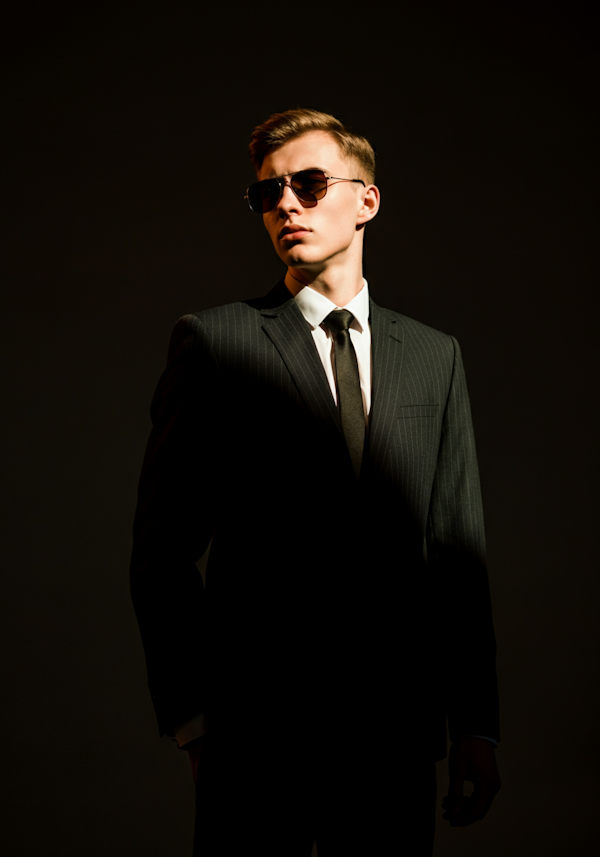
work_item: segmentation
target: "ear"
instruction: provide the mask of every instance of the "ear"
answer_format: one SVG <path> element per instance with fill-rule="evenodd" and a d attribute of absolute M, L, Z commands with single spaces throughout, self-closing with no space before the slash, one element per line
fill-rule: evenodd
<path fill-rule="evenodd" d="M 380 191 L 375 185 L 371 184 L 364 189 L 360 195 L 361 203 L 357 217 L 357 226 L 361 226 L 374 218 L 379 210 L 380 202 Z"/>

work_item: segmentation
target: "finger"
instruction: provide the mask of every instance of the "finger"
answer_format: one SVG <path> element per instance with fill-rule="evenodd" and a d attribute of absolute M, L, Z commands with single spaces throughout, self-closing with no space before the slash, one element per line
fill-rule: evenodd
<path fill-rule="evenodd" d="M 472 796 L 464 800 L 462 810 L 452 821 L 454 826 L 467 826 L 479 820 L 483 819 L 490 807 L 493 800 L 493 794 L 486 792 L 474 792 Z"/>
<path fill-rule="evenodd" d="M 450 803 L 446 802 L 442 804 L 444 812 L 442 817 L 446 820 L 453 822 L 461 816 L 464 811 L 464 799 L 460 801 L 454 801 Z"/>
<path fill-rule="evenodd" d="M 464 797 L 458 812 L 453 812 L 450 807 L 443 817 L 449 822 L 451 827 L 465 826 L 471 814 L 470 809 L 471 797 Z"/>
<path fill-rule="evenodd" d="M 472 796 L 472 802 L 471 813 L 473 817 L 473 820 L 478 820 L 484 817 L 488 811 L 493 801 L 494 793 L 488 789 L 484 789 L 480 791 L 476 790 Z"/>
<path fill-rule="evenodd" d="M 446 809 L 453 815 L 457 815 L 461 811 L 464 799 L 463 795 L 464 779 L 461 775 L 456 775 L 450 780 L 448 794 L 446 798 Z"/>

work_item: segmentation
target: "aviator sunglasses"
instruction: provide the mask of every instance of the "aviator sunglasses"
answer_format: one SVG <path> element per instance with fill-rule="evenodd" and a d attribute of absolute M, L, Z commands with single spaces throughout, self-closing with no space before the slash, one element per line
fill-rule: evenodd
<path fill-rule="evenodd" d="M 292 190 L 305 208 L 313 207 L 327 194 L 328 180 L 333 180 L 331 184 L 339 182 L 353 182 L 365 185 L 364 181 L 357 179 L 350 179 L 326 176 L 323 170 L 315 169 L 309 169 L 275 178 L 259 181 L 253 184 L 247 189 L 245 197 L 251 210 L 257 213 L 262 214 L 269 212 L 277 205 L 286 185 L 290 186 Z M 284 180 L 289 177 L 289 182 Z"/>

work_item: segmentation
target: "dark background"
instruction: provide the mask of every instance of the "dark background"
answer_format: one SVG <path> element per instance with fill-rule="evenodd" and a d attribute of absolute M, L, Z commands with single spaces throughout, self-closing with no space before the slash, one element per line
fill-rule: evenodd
<path fill-rule="evenodd" d="M 128 589 L 128 567 L 137 481 L 150 424 L 148 404 L 165 361 L 170 329 L 181 314 L 266 292 L 283 273 L 259 218 L 250 213 L 242 196 L 253 178 L 246 147 L 252 128 L 275 111 L 301 105 L 332 112 L 372 141 L 378 157 L 382 210 L 366 232 L 365 272 L 374 300 L 456 336 L 462 346 L 470 389 L 487 519 L 490 578 L 495 611 L 503 739 L 496 753 L 504 785 L 486 821 L 461 831 L 438 823 L 436 854 L 505 856 L 586 853 L 598 842 L 597 541 L 597 389 L 597 280 L 592 280 L 598 242 L 596 39 L 593 3 L 546 3 L 505 10 L 485 4 L 422 4 L 384 13 L 384 5 L 306 7 L 224 6 L 206 13 L 199 3 L 33 4 L 9 24 L 4 171 L 6 312 L 3 323 L 4 539 L 2 796 L 4 853 L 24 855 L 190 855 L 193 829 L 193 787 L 186 754 L 158 735 L 145 680 L 143 654 Z M 448 780 L 439 764 L 440 798 Z"/>

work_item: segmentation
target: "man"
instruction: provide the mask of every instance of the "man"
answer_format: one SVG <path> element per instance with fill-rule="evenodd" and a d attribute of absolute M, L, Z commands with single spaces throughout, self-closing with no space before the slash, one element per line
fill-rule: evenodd
<path fill-rule="evenodd" d="M 365 227 L 379 211 L 380 193 L 374 182 L 374 155 L 370 144 L 327 113 L 299 109 L 275 115 L 254 130 L 249 149 L 258 180 L 246 193 L 251 209 L 259 214 L 288 273 L 267 296 L 183 317 L 174 328 L 168 362 L 152 403 L 153 427 L 141 476 L 131 571 L 132 595 L 145 648 L 149 685 L 161 731 L 189 750 L 197 793 L 195 854 L 309 855 L 316 839 L 319 855 L 432 854 L 435 810 L 435 761 L 446 756 L 446 720 L 450 735 L 450 790 L 444 804 L 450 824 L 466 825 L 484 816 L 500 784 L 493 752 L 499 738 L 494 636 L 484 554 L 483 518 L 469 404 L 459 346 L 453 338 L 379 306 L 371 298 L 361 270 Z M 204 588 L 195 564 L 211 544 Z M 474 781 L 473 797 L 462 798 L 464 779 Z"/>

